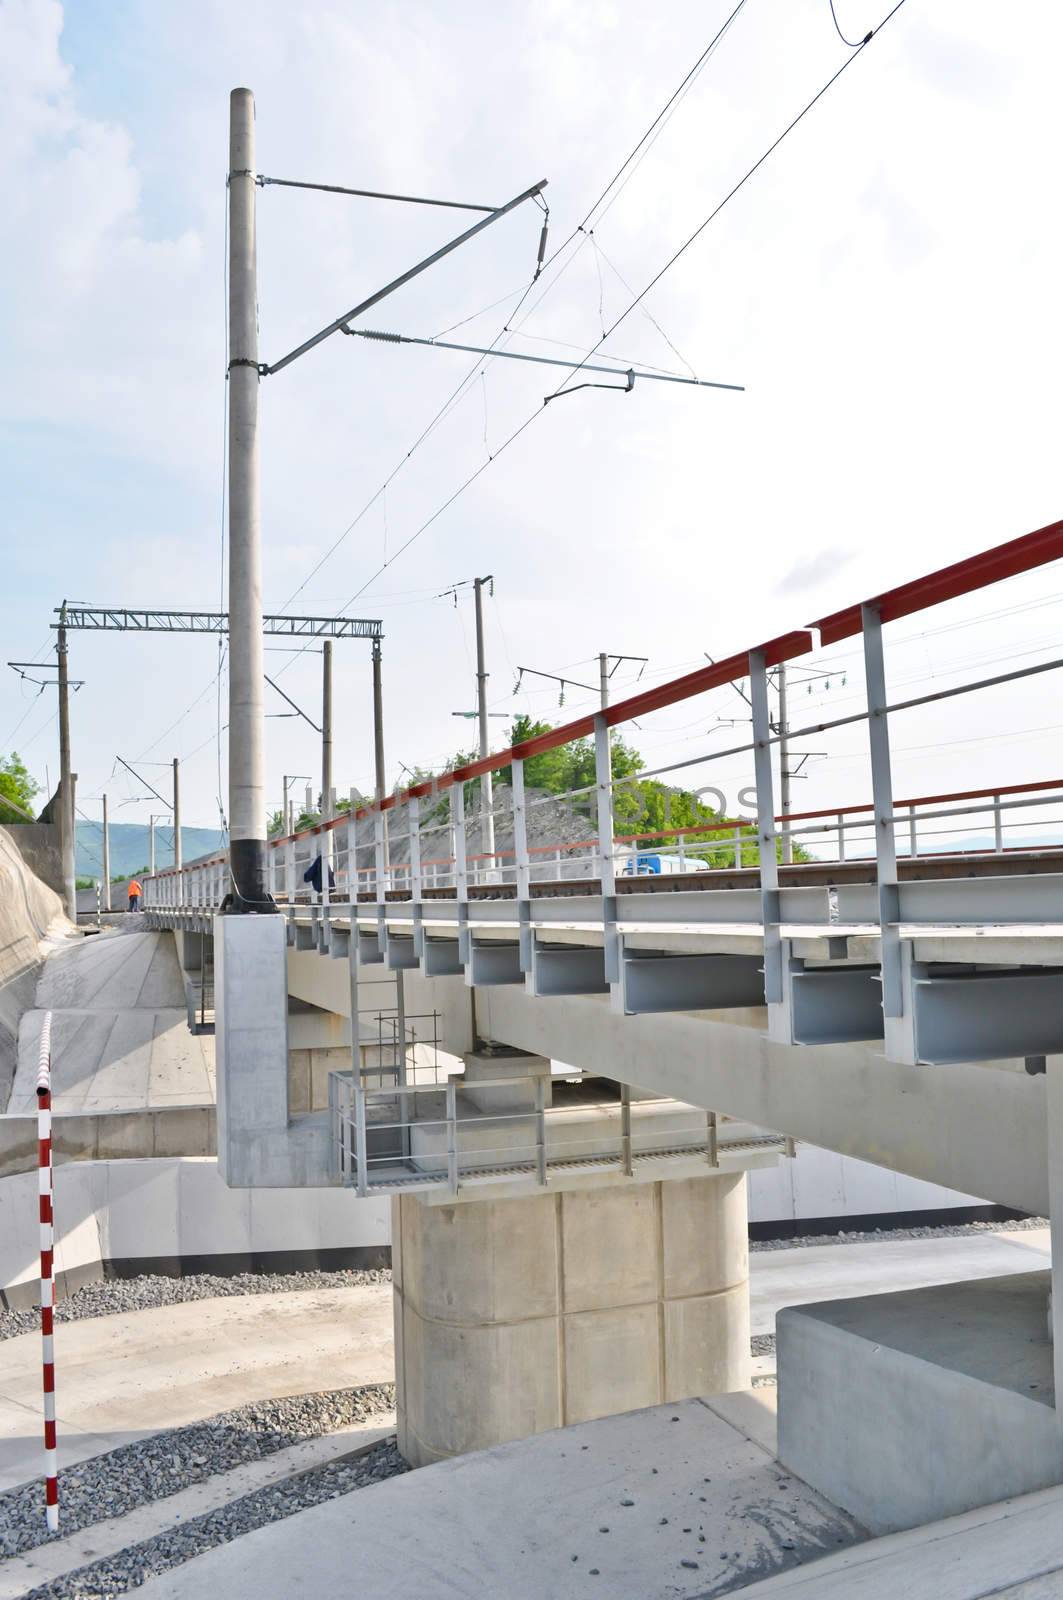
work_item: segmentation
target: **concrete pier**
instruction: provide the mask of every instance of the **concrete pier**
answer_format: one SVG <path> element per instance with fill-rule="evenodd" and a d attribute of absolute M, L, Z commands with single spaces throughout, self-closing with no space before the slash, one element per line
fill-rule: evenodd
<path fill-rule="evenodd" d="M 749 1382 L 749 1313 L 746 1188 L 744 1174 L 700 1177 L 451 1204 L 427 1204 L 417 1195 L 400 1195 L 391 1202 L 399 1449 L 416 1466 L 561 1426 L 686 1397 L 737 1390 Z"/>

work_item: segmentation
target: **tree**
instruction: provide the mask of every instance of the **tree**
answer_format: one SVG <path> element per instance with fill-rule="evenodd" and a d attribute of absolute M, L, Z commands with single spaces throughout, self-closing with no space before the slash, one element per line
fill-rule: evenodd
<path fill-rule="evenodd" d="M 33 813 L 33 802 L 39 790 L 39 786 L 31 776 L 17 753 L 13 752 L 9 757 L 0 760 L 0 822 L 7 824 L 24 822 L 28 820 L 25 812 Z M 4 805 L 5 798 L 15 801 L 15 805 Z"/>
<path fill-rule="evenodd" d="M 526 758 L 524 765 L 525 787 L 555 794 L 563 794 L 573 790 L 587 788 L 595 783 L 596 775 L 594 744 L 592 739 L 585 738 Z M 618 736 L 611 733 L 611 769 L 614 782 L 626 778 L 640 770 L 642 763 L 641 755 Z M 510 731 L 510 744 L 517 746 L 553 731 L 552 725 L 521 714 L 515 721 Z M 501 782 L 512 784 L 512 767 L 506 766 L 500 770 Z"/>

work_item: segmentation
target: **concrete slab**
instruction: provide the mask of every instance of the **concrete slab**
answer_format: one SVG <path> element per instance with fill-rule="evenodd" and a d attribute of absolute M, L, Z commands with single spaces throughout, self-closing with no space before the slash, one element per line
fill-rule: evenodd
<path fill-rule="evenodd" d="M 1057 1600 L 1063 1595 L 1063 1551 L 1059 1532 L 1063 1521 L 1063 1489 L 1055 1488 L 1004 1502 L 911 1531 L 887 1536 L 830 1556 L 808 1570 L 794 1570 L 752 1585 L 743 1592 L 748 1600 L 857 1600 L 988 1600 Z"/>
<path fill-rule="evenodd" d="M 59 1454 L 61 1467 L 159 1430 L 197 1420 L 250 1401 L 393 1380 L 391 1285 L 385 1284 L 274 1295 L 221 1298 L 57 1325 L 55 1333 Z M 0 1364 L 0 1490 L 30 1479 L 41 1471 L 40 1336 L 32 1332 L 3 1343 Z"/>
<path fill-rule="evenodd" d="M 53 1106 L 57 1113 L 144 1110 L 167 1105 L 212 1105 L 214 1101 L 214 1039 L 188 1034 L 186 1012 L 183 1008 L 71 1009 L 53 1011 Z M 19 1062 L 7 1110 L 9 1114 L 35 1115 L 37 1058 L 44 1011 L 38 1010 L 24 1014 L 20 1030 Z"/>
<path fill-rule="evenodd" d="M 371 1592 L 376 1600 L 456 1600 L 473 1595 L 505 1596 L 505 1600 L 627 1595 L 645 1600 L 683 1600 L 718 1594 L 862 1539 L 862 1529 L 776 1465 L 742 1430 L 696 1400 L 595 1421 L 435 1465 L 311 1509 L 212 1551 L 142 1586 L 143 1600 L 171 1600 L 210 1593 L 253 1595 L 259 1600 L 288 1600 L 312 1582 L 316 1592 Z"/>
<path fill-rule="evenodd" d="M 37 986 L 36 1009 L 26 1012 L 20 1022 L 18 1062 L 6 1112 L 13 1114 L 36 1114 L 35 1088 L 40 1034 L 45 1010 L 53 1013 L 53 1105 L 58 1113 L 149 1109 L 156 1106 L 213 1105 L 215 1098 L 214 1039 L 188 1034 L 184 990 L 172 934 L 166 931 L 103 935 L 64 944 L 49 955 Z"/>
<path fill-rule="evenodd" d="M 875 1533 L 890 1533 L 965 1512 L 1007 1495 L 1021 1495 L 1063 1482 L 1063 1434 L 1056 1414 L 1047 1309 L 1050 1273 L 1041 1271 L 785 1309 L 778 1322 L 779 1455 L 789 1468 L 846 1508 Z"/>
<path fill-rule="evenodd" d="M 1050 1229 L 1046 1227 L 1019 1231 L 992 1231 L 938 1239 L 882 1240 L 752 1252 L 750 1258 L 751 1326 L 754 1335 L 774 1332 L 775 1314 L 784 1307 L 1038 1270 L 1051 1266 Z"/>

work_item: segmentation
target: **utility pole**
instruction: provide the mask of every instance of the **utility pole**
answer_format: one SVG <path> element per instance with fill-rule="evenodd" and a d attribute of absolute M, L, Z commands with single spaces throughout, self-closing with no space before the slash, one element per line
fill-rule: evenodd
<path fill-rule="evenodd" d="M 787 691 L 787 665 L 784 661 L 777 666 L 776 675 L 778 698 L 778 727 L 779 739 L 781 826 L 781 857 L 784 864 L 792 864 L 793 854 L 789 817 L 791 810 L 791 773 L 789 757 Z"/>
<path fill-rule="evenodd" d="M 295 833 L 295 823 L 294 800 L 289 798 L 290 786 L 300 779 L 305 779 L 306 775 L 284 775 L 283 784 L 282 820 L 288 835 Z"/>
<path fill-rule="evenodd" d="M 649 658 L 622 653 L 621 654 L 604 652 L 599 654 L 599 685 L 601 710 L 607 709 L 609 702 L 609 684 L 612 674 L 625 662 L 640 663 L 636 681 L 642 676 Z"/>
<path fill-rule="evenodd" d="M 156 835 L 155 826 L 157 821 L 165 821 L 168 814 L 164 813 L 154 814 L 149 815 L 149 871 L 152 876 L 156 871 Z"/>
<path fill-rule="evenodd" d="M 75 810 L 71 767 L 69 705 L 68 651 L 64 604 L 61 613 L 57 637 L 60 764 L 60 800 L 59 811 L 64 897 L 68 916 L 76 923 Z"/>
<path fill-rule="evenodd" d="M 332 766 L 333 743 L 332 712 L 332 642 L 326 639 L 323 644 L 323 698 L 322 721 L 322 797 L 321 808 L 323 820 L 330 820 L 332 815 L 332 791 L 333 787 Z"/>
<path fill-rule="evenodd" d="M 276 909 L 269 891 L 266 838 L 261 567 L 258 416 L 259 364 L 258 354 L 255 215 L 256 207 L 254 101 L 250 89 L 236 88 L 230 95 L 229 194 L 229 460 L 228 483 L 229 544 L 229 807 L 233 913 L 268 912 Z M 175 814 L 175 839 L 179 841 L 179 817 Z"/>
<path fill-rule="evenodd" d="M 102 872 L 103 876 L 102 893 L 103 910 L 111 911 L 109 827 L 108 798 L 105 793 L 102 797 L 102 825 L 103 833 L 102 856 Z"/>
<path fill-rule="evenodd" d="M 477 707 L 479 731 L 479 756 L 486 757 L 489 751 L 487 692 L 488 673 L 485 668 L 485 653 L 482 596 L 483 586 L 491 584 L 493 593 L 493 576 L 474 579 L 477 670 Z M 494 869 L 495 841 L 492 773 L 486 772 L 481 775 L 481 795 L 482 829 L 481 849 L 486 858 L 486 865 L 489 872 Z"/>
<path fill-rule="evenodd" d="M 181 869 L 183 862 L 181 831 L 179 781 L 179 758 L 173 758 L 173 817 L 174 839 L 174 865 L 176 869 Z"/>

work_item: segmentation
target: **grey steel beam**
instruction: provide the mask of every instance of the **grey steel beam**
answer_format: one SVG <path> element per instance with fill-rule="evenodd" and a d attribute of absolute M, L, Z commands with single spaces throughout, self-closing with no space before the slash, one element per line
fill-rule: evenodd
<path fill-rule="evenodd" d="M 880 1039 L 884 1036 L 880 973 L 877 967 L 844 966 L 808 969 L 802 961 L 792 961 L 789 975 L 791 1003 L 791 1042 L 798 1045 L 818 1045 L 858 1042 Z"/>
<path fill-rule="evenodd" d="M 425 935 L 424 941 L 423 970 L 426 977 L 460 976 L 464 970 L 464 964 L 461 959 L 458 939 L 438 938 Z"/>
<path fill-rule="evenodd" d="M 536 997 L 608 993 L 610 989 L 605 977 L 604 949 L 549 945 L 533 939 L 531 956 L 531 968 L 528 980 L 529 989 Z"/>
<path fill-rule="evenodd" d="M 732 955 L 665 955 L 624 949 L 621 962 L 621 990 L 624 1015 L 640 1015 L 658 1012 L 731 1009 L 765 1005 L 765 982 L 761 958 Z"/>
<path fill-rule="evenodd" d="M 508 984 L 524 984 L 524 977 L 520 963 L 520 942 L 479 941 L 473 936 L 470 941 L 469 958 L 466 968 L 466 982 L 472 987 L 487 987 Z"/>

